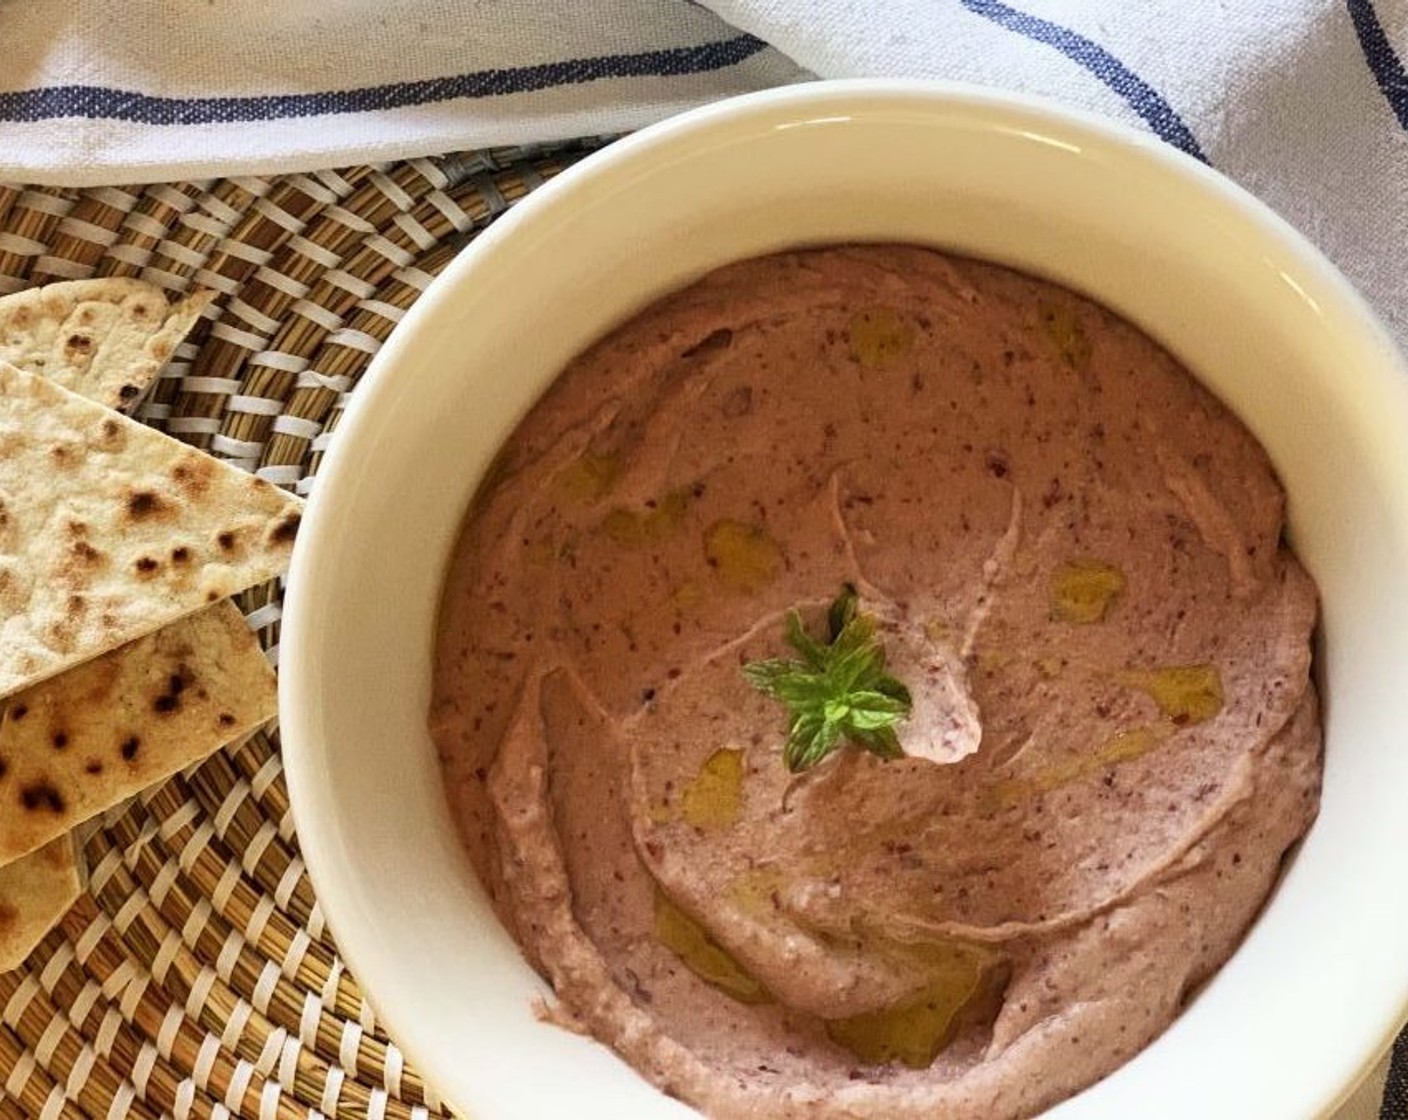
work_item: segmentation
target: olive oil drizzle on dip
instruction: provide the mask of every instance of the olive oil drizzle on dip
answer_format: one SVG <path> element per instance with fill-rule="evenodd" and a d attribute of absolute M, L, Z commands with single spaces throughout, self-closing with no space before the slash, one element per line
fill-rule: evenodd
<path fill-rule="evenodd" d="M 825 1033 L 834 1042 L 869 1064 L 900 1062 L 913 1068 L 927 1068 L 963 1025 L 976 1026 L 996 1015 L 1007 974 L 1001 955 L 984 946 L 956 941 L 905 943 L 856 936 L 849 947 L 854 951 L 881 952 L 916 961 L 926 979 L 918 990 L 891 1005 L 846 1017 L 824 1020 Z M 654 937 L 702 980 L 744 1004 L 770 1003 L 773 997 L 694 918 L 682 911 L 657 884 L 654 906 Z M 724 748 L 714 752 L 681 795 L 679 813 L 690 824 L 700 829 L 726 827 L 738 819 L 743 775 L 741 750 Z M 783 877 L 765 874 L 749 883 L 757 901 L 766 906 Z M 758 887 L 767 886 L 767 893 L 759 899 Z"/>
<path fill-rule="evenodd" d="M 1104 309 L 1044 281 L 918 247 L 866 246 L 801 251 L 730 265 L 654 306 L 577 357 L 514 433 L 479 491 L 446 579 L 431 722 L 465 847 L 505 923 L 557 993 L 550 1017 L 610 1044 L 649 1080 L 712 1116 L 1014 1119 L 1033 1115 L 1123 1064 L 1176 1018 L 1187 995 L 1233 952 L 1318 804 L 1321 735 L 1309 664 L 1316 592 L 1281 538 L 1283 493 L 1263 452 L 1242 425 L 1154 342 Z"/>

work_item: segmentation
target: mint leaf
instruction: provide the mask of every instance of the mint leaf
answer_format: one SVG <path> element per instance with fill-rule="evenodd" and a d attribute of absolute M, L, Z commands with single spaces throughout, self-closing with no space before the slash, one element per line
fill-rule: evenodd
<path fill-rule="evenodd" d="M 782 703 L 789 709 L 789 733 L 782 757 L 789 771 L 800 772 L 816 765 L 848 742 L 887 760 L 903 756 L 895 727 L 910 715 L 912 702 L 907 686 L 886 672 L 886 656 L 872 620 L 859 612 L 857 590 L 847 583 L 827 612 L 828 639 L 820 642 L 808 634 L 797 610 L 787 612 L 786 641 L 800 656 L 800 660 L 768 659 L 745 664 L 742 671 L 749 684 Z"/>

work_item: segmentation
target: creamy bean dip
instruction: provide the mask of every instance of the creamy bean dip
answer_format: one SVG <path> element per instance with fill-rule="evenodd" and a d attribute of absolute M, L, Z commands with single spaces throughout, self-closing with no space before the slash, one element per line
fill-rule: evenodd
<path fill-rule="evenodd" d="M 908 245 L 801 250 L 730 265 L 644 311 L 575 360 L 511 436 L 470 511 L 445 584 L 431 719 L 452 807 L 496 910 L 557 997 L 544 1013 L 609 1045 L 656 1085 L 714 1117 L 1027 1117 L 1098 1080 L 1153 1040 L 1236 947 L 1317 808 L 1322 744 L 1310 666 L 1317 593 L 1282 539 L 1283 492 L 1263 450 L 1242 424 L 1152 340 L 1111 312 L 1058 286 L 1001 268 Z M 818 643 L 843 587 L 909 700 L 893 729 L 903 757 L 887 758 L 843 738 L 813 767 L 794 773 L 782 761 L 796 712 L 749 681 L 743 666 L 799 656 L 787 642 L 789 611 Z"/>

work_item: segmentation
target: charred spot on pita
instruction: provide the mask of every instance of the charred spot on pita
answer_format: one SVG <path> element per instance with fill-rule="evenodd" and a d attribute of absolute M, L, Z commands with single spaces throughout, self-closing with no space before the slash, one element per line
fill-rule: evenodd
<path fill-rule="evenodd" d="M 114 454 L 120 452 L 126 443 L 126 435 L 122 428 L 114 421 L 106 418 L 100 426 L 96 435 L 91 441 L 91 445 L 98 450 Z"/>
<path fill-rule="evenodd" d="M 63 813 L 65 806 L 64 800 L 58 789 L 45 779 L 23 786 L 20 792 L 20 800 L 24 809 L 28 811 L 44 810 L 57 814 Z"/>
<path fill-rule="evenodd" d="M 173 712 L 181 706 L 181 696 L 190 682 L 194 679 L 194 675 L 187 665 L 181 664 L 177 672 L 169 675 L 165 692 L 157 696 L 153 702 L 153 710 L 162 714 Z"/>
<path fill-rule="evenodd" d="M 270 530 L 269 538 L 272 543 L 288 543 L 294 540 L 298 531 L 301 520 L 301 513 L 294 512 L 286 515 Z"/>
<path fill-rule="evenodd" d="M 208 489 L 214 472 L 214 466 L 211 460 L 194 454 L 176 464 L 171 471 L 172 480 L 184 491 L 190 494 L 198 494 Z"/>
<path fill-rule="evenodd" d="M 148 490 L 139 490 L 130 494 L 127 503 L 128 513 L 134 519 L 139 520 L 159 514 L 164 508 L 164 504 L 159 496 L 155 492 Z"/>

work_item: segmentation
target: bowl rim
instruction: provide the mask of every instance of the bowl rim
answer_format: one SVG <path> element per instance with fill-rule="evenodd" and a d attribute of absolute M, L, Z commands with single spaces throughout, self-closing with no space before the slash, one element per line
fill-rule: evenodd
<path fill-rule="evenodd" d="M 315 578 L 348 474 L 395 373 L 415 346 L 419 331 L 445 313 L 459 289 L 479 271 L 485 258 L 510 250 L 519 228 L 591 186 L 700 133 L 782 111 L 813 111 L 829 102 L 865 103 L 865 108 L 899 107 L 920 110 L 945 105 L 1025 114 L 1066 132 L 1080 132 L 1097 142 L 1135 151 L 1160 172 L 1187 180 L 1235 208 L 1238 217 L 1313 271 L 1356 325 L 1366 343 L 1383 354 L 1381 390 L 1398 396 L 1408 414 L 1408 363 L 1369 303 L 1315 245 L 1254 195 L 1203 162 L 1146 133 L 1103 116 L 1032 95 L 947 80 L 864 78 L 819 81 L 770 89 L 724 99 L 674 115 L 613 142 L 562 171 L 492 222 L 428 285 L 374 357 L 345 410 L 338 433 L 321 466 L 290 565 L 282 621 L 279 715 L 290 804 L 305 862 L 326 922 L 350 971 L 361 980 L 370 953 L 353 912 L 344 910 L 336 891 L 324 890 L 334 877 L 338 851 L 337 836 L 320 817 L 315 796 L 316 768 L 304 745 L 317 738 L 309 723 L 309 705 L 297 666 L 308 663 L 307 651 L 319 640 L 311 621 L 321 582 Z M 1327 1096 L 1315 1104 L 1319 1116 L 1330 1116 L 1352 1093 L 1388 1049 L 1408 1015 L 1408 969 L 1404 968 L 1395 1016 L 1379 1024 L 1380 1046 L 1364 1057 L 1352 1080 L 1325 1088 Z M 435 1086 L 406 1005 L 368 983 L 362 993 L 402 1049 Z"/>

